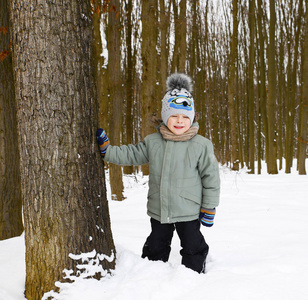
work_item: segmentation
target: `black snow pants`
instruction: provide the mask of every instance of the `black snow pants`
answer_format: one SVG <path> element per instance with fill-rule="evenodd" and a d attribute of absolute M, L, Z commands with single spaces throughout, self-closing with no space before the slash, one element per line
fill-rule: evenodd
<path fill-rule="evenodd" d="M 154 261 L 160 260 L 164 262 L 168 261 L 171 248 L 171 243 L 174 230 L 176 230 L 181 242 L 182 249 L 180 253 L 182 257 L 182 264 L 187 267 L 199 273 L 205 272 L 205 263 L 209 248 L 200 230 L 200 221 L 196 220 L 187 222 L 180 222 L 169 224 L 162 224 L 158 221 L 152 218 L 151 219 L 151 226 L 152 230 L 144 245 L 142 253 L 142 258 L 147 258 Z"/>

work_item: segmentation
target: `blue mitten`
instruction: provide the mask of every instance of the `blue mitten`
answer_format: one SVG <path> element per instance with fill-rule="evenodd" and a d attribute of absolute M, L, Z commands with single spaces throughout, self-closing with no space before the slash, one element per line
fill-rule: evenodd
<path fill-rule="evenodd" d="M 200 215 L 199 214 L 199 219 L 202 225 L 209 227 L 213 226 L 214 217 L 215 217 L 216 210 L 215 208 L 211 209 L 205 209 L 201 208 Z"/>
<path fill-rule="evenodd" d="M 99 145 L 101 155 L 104 157 L 106 153 L 108 147 L 110 143 L 106 133 L 102 128 L 98 128 L 96 133 L 97 141 Z"/>

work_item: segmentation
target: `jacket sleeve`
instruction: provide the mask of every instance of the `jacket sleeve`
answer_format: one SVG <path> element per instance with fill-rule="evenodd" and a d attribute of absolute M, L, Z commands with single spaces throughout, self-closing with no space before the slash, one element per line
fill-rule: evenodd
<path fill-rule="evenodd" d="M 106 154 L 104 158 L 104 161 L 106 161 L 119 165 L 125 166 L 134 165 L 136 166 L 148 163 L 149 161 L 148 157 L 148 153 L 146 145 L 144 141 L 143 141 L 133 145 L 112 146 L 110 145 L 107 149 Z"/>
<path fill-rule="evenodd" d="M 204 149 L 201 156 L 199 160 L 199 166 L 198 166 L 201 179 L 202 183 L 202 202 L 201 206 L 205 209 L 213 209 L 219 205 L 220 189 L 220 179 L 218 163 L 214 154 L 213 146 L 211 142 L 207 141 L 208 142 Z"/>

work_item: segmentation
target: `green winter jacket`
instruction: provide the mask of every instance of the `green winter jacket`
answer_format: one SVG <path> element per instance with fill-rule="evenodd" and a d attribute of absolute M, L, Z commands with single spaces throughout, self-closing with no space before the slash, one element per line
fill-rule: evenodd
<path fill-rule="evenodd" d="M 185 142 L 177 142 L 163 139 L 161 134 L 159 132 L 146 136 L 145 140 L 134 145 L 112 146 L 108 147 L 104 160 L 113 163 L 120 165 L 140 165 L 149 163 L 149 186 L 147 207 L 148 215 L 162 223 L 170 223 L 186 221 L 191 221 L 199 218 L 200 208 L 207 208 L 212 209 L 219 205 L 220 183 L 219 171 L 217 161 L 214 155 L 212 143 L 204 137 L 197 135 Z"/>

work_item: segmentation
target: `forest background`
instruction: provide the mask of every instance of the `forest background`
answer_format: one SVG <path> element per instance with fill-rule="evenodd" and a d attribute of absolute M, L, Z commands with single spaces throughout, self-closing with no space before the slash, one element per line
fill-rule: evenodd
<path fill-rule="evenodd" d="M 97 146 L 95 132 L 98 126 L 105 128 L 112 145 L 136 143 L 155 130 L 152 120 L 152 116 L 160 117 L 161 101 L 164 95 L 166 78 L 173 72 L 183 72 L 191 76 L 194 82 L 193 96 L 199 113 L 200 133 L 214 143 L 216 157 L 221 164 L 236 170 L 246 166 L 252 173 L 261 173 L 261 162 L 265 161 L 268 174 L 277 174 L 285 160 L 285 172 L 289 174 L 295 157 L 299 174 L 306 174 L 308 101 L 308 0 L 234 0 L 230 1 L 198 0 L 134 0 L 90 0 L 0 0 L 0 224 L 0 240 L 7 239 L 25 232 L 26 258 L 26 275 L 25 294 L 28 299 L 41 299 L 42 295 L 53 288 L 55 281 L 61 279 L 63 269 L 76 270 L 77 266 L 68 256 L 72 253 L 90 253 L 94 250 L 105 270 L 114 269 L 116 255 L 110 225 L 103 164 Z M 136 173 L 148 174 L 148 167 L 121 167 L 105 164 L 109 169 L 112 199 L 124 200 L 122 175 Z"/>
<path fill-rule="evenodd" d="M 231 167 L 235 170 L 246 165 L 253 172 L 261 173 L 261 161 L 266 160 L 268 174 L 277 174 L 282 167 L 282 159 L 286 159 L 286 173 L 289 173 L 294 158 L 298 159 L 299 174 L 306 174 L 304 161 L 307 156 L 307 103 L 308 99 L 307 50 L 307 1 L 299 0 L 265 1 L 261 0 L 205 1 L 191 0 L 160 0 L 136 1 L 113 1 L 102 16 L 102 60 L 104 83 L 100 94 L 102 106 L 100 113 L 100 123 L 106 130 L 112 144 L 117 145 L 138 142 L 148 134 L 156 131 L 151 121 L 153 115 L 160 117 L 161 101 L 166 88 L 165 83 L 167 76 L 174 72 L 185 72 L 193 78 L 196 109 L 200 114 L 200 134 L 210 139 L 213 143 L 218 161 Z M 111 174 L 111 183 L 113 198 L 121 201 L 123 185 L 119 184 L 122 172 L 119 167 L 109 166 Z M 132 167 L 124 167 L 124 173 L 129 174 L 138 170 Z M 147 167 L 142 167 L 144 174 L 148 172 Z"/>

